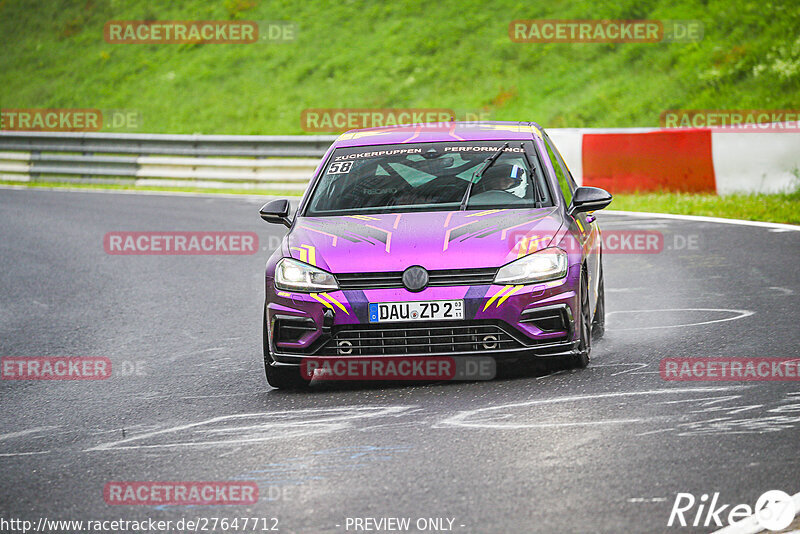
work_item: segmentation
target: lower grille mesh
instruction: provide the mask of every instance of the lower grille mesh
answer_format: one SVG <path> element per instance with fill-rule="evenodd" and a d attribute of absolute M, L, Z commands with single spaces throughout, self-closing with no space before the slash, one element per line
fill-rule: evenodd
<path fill-rule="evenodd" d="M 489 352 L 501 349 L 520 348 L 522 344 L 497 325 L 482 323 L 469 323 L 427 322 L 423 325 L 413 326 L 407 323 L 380 325 L 362 325 L 342 326 L 334 329 L 333 336 L 320 351 L 320 355 L 345 355 L 349 356 L 422 354 L 445 353 Z"/>

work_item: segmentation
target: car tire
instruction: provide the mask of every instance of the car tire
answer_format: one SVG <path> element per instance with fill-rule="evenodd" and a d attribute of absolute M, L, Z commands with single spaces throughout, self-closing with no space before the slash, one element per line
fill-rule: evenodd
<path fill-rule="evenodd" d="M 570 357 L 570 367 L 582 369 L 587 367 L 590 361 L 591 345 L 591 314 L 589 302 L 588 284 L 586 276 L 582 273 L 580 282 L 579 299 L 580 306 L 578 320 L 576 326 L 578 328 L 579 334 L 577 353 Z"/>
<path fill-rule="evenodd" d="M 294 390 L 301 390 L 309 387 L 310 382 L 302 377 L 300 370 L 300 366 L 275 366 L 269 351 L 269 342 L 266 319 L 267 320 L 265 308 L 263 319 L 263 352 L 266 380 L 270 386 L 277 389 Z"/>
<path fill-rule="evenodd" d="M 592 337 L 595 339 L 600 339 L 603 337 L 605 330 L 605 309 L 604 286 L 602 263 L 600 264 L 599 275 L 598 294 L 594 317 L 592 323 Z"/>

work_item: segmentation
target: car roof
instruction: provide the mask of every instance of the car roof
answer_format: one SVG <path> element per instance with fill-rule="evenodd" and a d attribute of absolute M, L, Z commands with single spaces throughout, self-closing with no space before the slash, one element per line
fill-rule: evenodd
<path fill-rule="evenodd" d="M 461 141 L 506 140 L 531 140 L 534 136 L 541 137 L 543 129 L 536 122 L 480 121 L 478 122 L 450 122 L 410 125 L 391 126 L 387 127 L 351 130 L 339 136 L 335 143 L 335 147 L 350 147 L 410 143 Z"/>

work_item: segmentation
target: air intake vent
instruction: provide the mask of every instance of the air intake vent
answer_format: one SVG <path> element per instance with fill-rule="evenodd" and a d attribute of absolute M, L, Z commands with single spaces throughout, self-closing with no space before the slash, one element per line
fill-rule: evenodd
<path fill-rule="evenodd" d="M 274 335 L 274 341 L 277 343 L 297 343 L 307 333 L 317 331 L 317 326 L 311 318 L 281 316 L 275 318 L 273 323 Z"/>
<path fill-rule="evenodd" d="M 562 332 L 568 333 L 571 327 L 572 319 L 569 307 L 565 305 L 558 305 L 539 308 L 529 309 L 522 312 L 520 320 L 520 323 L 530 323 L 546 333 Z"/>

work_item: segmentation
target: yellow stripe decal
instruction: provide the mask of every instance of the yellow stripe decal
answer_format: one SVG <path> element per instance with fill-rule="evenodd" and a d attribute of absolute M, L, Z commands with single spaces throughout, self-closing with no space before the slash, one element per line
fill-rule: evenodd
<path fill-rule="evenodd" d="M 526 254 L 528 250 L 528 245 L 530 241 L 530 238 L 522 238 L 519 243 L 518 248 L 518 253 L 517 257 L 520 258 Z"/>
<path fill-rule="evenodd" d="M 327 307 L 331 309 L 333 309 L 333 308 L 330 303 L 329 303 L 325 300 L 321 298 L 315 293 L 311 293 L 310 296 L 316 300 L 323 304 Z"/>
<path fill-rule="evenodd" d="M 516 285 L 518 286 L 514 286 L 512 290 L 508 292 L 504 295 L 498 300 L 497 307 L 499 308 L 502 303 L 509 297 L 516 292 L 520 290 L 523 286 L 521 285 Z"/>
<path fill-rule="evenodd" d="M 530 242 L 528 250 L 528 254 L 530 254 L 538 251 L 539 247 L 546 239 L 545 237 L 534 236 L 537 238 Z"/>
<path fill-rule="evenodd" d="M 509 285 L 506 285 L 489 299 L 483 309 L 484 312 L 498 297 L 499 297 L 505 292 L 514 286 Z"/>
<path fill-rule="evenodd" d="M 315 267 L 316 265 L 315 247 L 308 245 L 301 245 L 303 248 L 308 250 L 307 257 L 308 258 L 307 262 Z"/>
<path fill-rule="evenodd" d="M 472 214 L 467 215 L 464 217 L 479 217 L 499 212 L 505 210 L 499 209 L 494 209 L 492 210 L 488 210 Z"/>
<path fill-rule="evenodd" d="M 583 225 L 582 225 L 580 220 L 578 219 L 576 219 L 576 222 L 581 232 L 583 232 L 585 231 Z"/>
<path fill-rule="evenodd" d="M 329 300 L 338 307 L 345 313 L 349 316 L 349 313 L 344 306 L 328 293 L 321 293 L 321 295 Z"/>
<path fill-rule="evenodd" d="M 307 262 L 307 250 L 303 248 L 295 247 L 291 247 L 290 250 L 294 250 L 298 252 L 300 257 L 300 261 Z"/>

